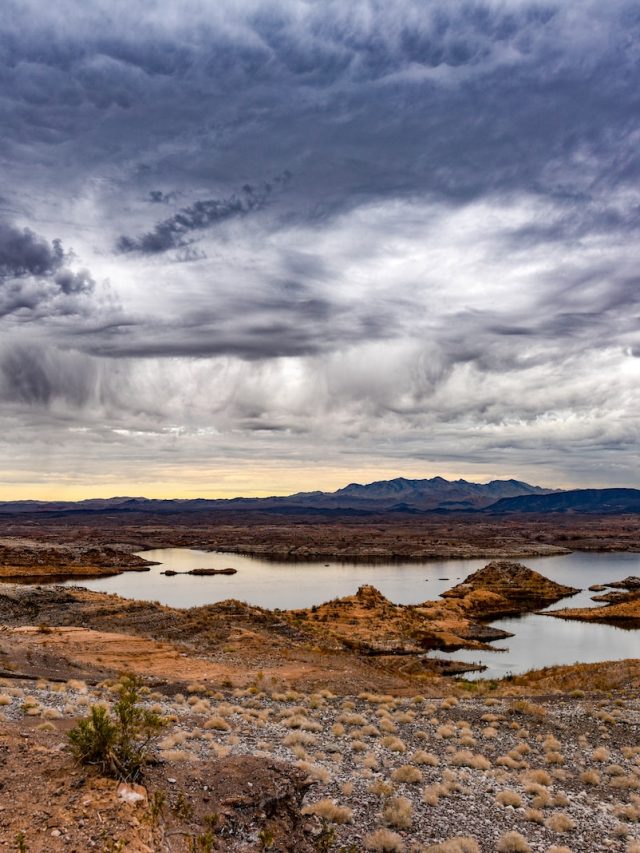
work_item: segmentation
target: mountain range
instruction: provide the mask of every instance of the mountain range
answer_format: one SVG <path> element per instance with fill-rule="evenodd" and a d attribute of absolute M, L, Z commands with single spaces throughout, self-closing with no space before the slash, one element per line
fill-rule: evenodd
<path fill-rule="evenodd" d="M 400 477 L 366 484 L 352 483 L 334 492 L 302 492 L 283 497 L 216 499 L 151 499 L 144 497 L 118 497 L 71 502 L 23 501 L 0 502 L 0 515 L 44 514 L 49 515 L 135 513 L 173 514 L 212 511 L 254 511 L 278 514 L 356 514 L 360 515 L 385 513 L 412 514 L 431 512 L 443 513 L 484 512 L 489 514 L 566 512 L 589 513 L 640 513 L 640 490 L 627 488 L 568 490 L 554 490 L 532 485 L 513 479 L 476 483 L 462 479 L 449 481 L 441 477 L 425 479 L 409 479 Z"/>

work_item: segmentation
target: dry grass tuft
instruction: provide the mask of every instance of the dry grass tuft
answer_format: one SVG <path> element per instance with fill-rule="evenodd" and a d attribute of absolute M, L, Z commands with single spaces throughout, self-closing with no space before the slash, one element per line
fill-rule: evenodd
<path fill-rule="evenodd" d="M 549 816 L 545 822 L 545 826 L 552 831 L 560 833 L 570 832 L 576 829 L 576 823 L 567 815 L 561 812 L 559 812 Z"/>
<path fill-rule="evenodd" d="M 426 849 L 425 853 L 480 853 L 480 848 L 476 840 L 469 836 L 459 836 L 443 842 L 439 844 L 431 845 Z"/>
<path fill-rule="evenodd" d="M 403 839 L 396 833 L 384 828 L 380 828 L 364 838 L 364 848 L 368 851 L 373 851 L 373 853 L 404 853 L 406 848 Z"/>
<path fill-rule="evenodd" d="M 543 769 L 533 769 L 525 772 L 522 777 L 523 782 L 528 783 L 533 783 L 537 785 L 548 786 L 552 784 L 552 779 L 549 773 Z"/>
<path fill-rule="evenodd" d="M 326 784 L 330 781 L 331 777 L 328 771 L 324 767 L 301 760 L 296 763 L 296 764 L 302 771 L 306 773 L 308 779 Z"/>
<path fill-rule="evenodd" d="M 524 836 L 516 831 L 509 831 L 502 836 L 498 841 L 497 850 L 500 853 L 531 853 L 531 848 Z"/>
<path fill-rule="evenodd" d="M 438 766 L 439 762 L 438 757 L 431 753 L 422 750 L 418 750 L 411 759 L 411 762 L 416 765 L 431 766 Z"/>
<path fill-rule="evenodd" d="M 441 725 L 436 731 L 436 735 L 440 738 L 446 739 L 454 737 L 456 735 L 456 731 L 454 727 L 450 725 Z"/>
<path fill-rule="evenodd" d="M 460 766 L 484 771 L 490 769 L 491 765 L 490 761 L 485 757 L 481 755 L 472 753 L 468 750 L 462 750 L 455 752 L 451 758 L 451 763 L 456 766 Z"/>
<path fill-rule="evenodd" d="M 525 809 L 525 814 L 524 816 L 526 820 L 534 823 L 543 824 L 544 822 L 544 814 L 541 810 L 532 808 Z"/>
<path fill-rule="evenodd" d="M 521 807 L 523 803 L 521 796 L 515 791 L 507 789 L 498 793 L 496 797 L 496 802 L 503 806 L 511 806 L 515 808 Z"/>
<path fill-rule="evenodd" d="M 412 822 L 412 806 L 411 801 L 403 797 L 395 797 L 389 799 L 385 805 L 382 815 L 384 822 L 388 825 L 401 829 L 410 829 Z"/>
<path fill-rule="evenodd" d="M 313 814 L 331 823 L 343 824 L 351 821 L 352 817 L 352 810 L 347 807 L 339 805 L 329 798 L 325 798 L 302 809 L 302 814 Z"/>
<path fill-rule="evenodd" d="M 404 742 L 399 738 L 394 736 L 389 735 L 384 737 L 381 742 L 383 746 L 393 752 L 402 753 L 406 751 L 406 746 Z"/>
<path fill-rule="evenodd" d="M 163 750 L 159 753 L 160 757 L 163 761 L 174 762 L 179 762 L 196 760 L 196 755 L 185 750 L 173 749 L 166 749 L 168 750 Z"/>
<path fill-rule="evenodd" d="M 298 746 L 306 747 L 314 745 L 318 739 L 314 735 L 300 730 L 296 730 L 291 732 L 283 738 L 283 745 L 291 747 Z"/>
<path fill-rule="evenodd" d="M 525 766 L 520 760 L 515 759 L 510 755 L 501 755 L 496 760 L 496 765 L 500 767 L 506 767 L 510 769 L 516 770 L 521 769 Z"/>
<path fill-rule="evenodd" d="M 207 720 L 204 724 L 204 728 L 208 730 L 229 731 L 231 728 L 230 724 L 221 716 L 213 716 Z"/>
<path fill-rule="evenodd" d="M 421 782 L 423 778 L 422 772 L 415 767 L 410 765 L 404 765 L 394 770 L 390 777 L 394 782 L 399 783 L 416 784 Z"/>
<path fill-rule="evenodd" d="M 376 796 L 385 797 L 389 797 L 394 792 L 394 788 L 390 783 L 383 780 L 375 780 L 369 787 L 368 791 Z"/>

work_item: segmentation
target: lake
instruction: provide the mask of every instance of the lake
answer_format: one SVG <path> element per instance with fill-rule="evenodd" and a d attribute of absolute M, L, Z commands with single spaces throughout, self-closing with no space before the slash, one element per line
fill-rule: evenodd
<path fill-rule="evenodd" d="M 129 598 L 158 601 L 169 606 L 185 608 L 233 598 L 270 609 L 287 609 L 307 607 L 335 598 L 353 594 L 362 584 L 372 584 L 394 603 L 413 604 L 435 598 L 489 561 L 485 559 L 414 562 L 343 562 L 334 560 L 297 562 L 179 548 L 140 551 L 140 556 L 160 563 L 144 573 L 129 572 L 113 577 L 68 581 L 64 585 L 76 585 Z M 491 624 L 516 635 L 495 645 L 508 651 L 462 651 L 438 655 L 449 659 L 481 663 L 489 667 L 484 672 L 467 677 L 496 678 L 554 664 L 623 659 L 640 656 L 640 633 L 604 625 L 572 622 L 531 614 L 519 618 L 499 620 Z M 560 583 L 582 588 L 582 592 L 549 608 L 594 606 L 588 587 L 593 584 L 622 579 L 628 575 L 640 575 L 640 554 L 576 552 L 568 555 L 521 559 L 525 565 Z M 237 568 L 237 575 L 198 576 L 180 575 L 169 577 L 160 574 L 166 570 L 185 571 L 196 568 L 227 568 Z"/>

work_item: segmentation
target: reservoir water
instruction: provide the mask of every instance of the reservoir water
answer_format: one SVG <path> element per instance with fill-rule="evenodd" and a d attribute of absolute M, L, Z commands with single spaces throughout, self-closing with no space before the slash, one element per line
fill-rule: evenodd
<path fill-rule="evenodd" d="M 264 559 L 242 555 L 173 548 L 140 552 L 141 556 L 159 563 L 144 573 L 130 572 L 107 578 L 67 581 L 65 585 L 76 585 L 129 598 L 157 601 L 171 606 L 185 608 L 233 598 L 270 609 L 286 609 L 308 607 L 335 598 L 353 594 L 362 584 L 372 584 L 394 603 L 413 604 L 435 598 L 489 561 L 485 559 L 463 560 L 437 560 L 425 562 L 344 562 L 333 560 L 304 562 Z M 640 633 L 600 624 L 572 622 L 541 615 L 530 614 L 519 618 L 498 620 L 492 624 L 516 635 L 495 645 L 496 651 L 461 651 L 440 656 L 451 659 L 485 664 L 488 670 L 467 677 L 494 678 L 554 664 L 616 660 L 640 656 Z M 575 552 L 567 555 L 537 558 L 524 558 L 519 561 L 558 582 L 580 588 L 582 592 L 549 608 L 594 606 L 588 587 L 592 584 L 622 579 L 628 575 L 640 575 L 640 554 Z M 181 572 L 196 568 L 227 568 L 237 568 L 236 575 L 196 576 L 185 575 L 165 576 L 160 573 L 168 569 Z"/>

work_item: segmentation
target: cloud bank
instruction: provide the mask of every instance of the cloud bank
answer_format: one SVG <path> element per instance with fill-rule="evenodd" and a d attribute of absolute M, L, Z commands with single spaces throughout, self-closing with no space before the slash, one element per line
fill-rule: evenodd
<path fill-rule="evenodd" d="M 190 0 L 182 4 L 105 2 L 10 0 L 0 28 L 0 87 L 2 98 L 0 233 L 0 395 L 6 495 L 17 485 L 63 479 L 76 489 L 134 478 L 214 494 L 223 480 L 232 491 L 233 473 L 254 465 L 260 484 L 241 479 L 241 490 L 287 491 L 278 470 L 329 471 L 336 486 L 359 470 L 518 476 L 553 485 L 636 484 L 638 474 L 640 146 L 639 14 L 631 0 L 538 3 L 525 0 L 324 3 Z"/>

